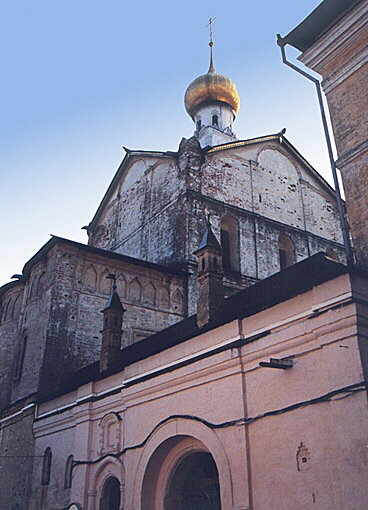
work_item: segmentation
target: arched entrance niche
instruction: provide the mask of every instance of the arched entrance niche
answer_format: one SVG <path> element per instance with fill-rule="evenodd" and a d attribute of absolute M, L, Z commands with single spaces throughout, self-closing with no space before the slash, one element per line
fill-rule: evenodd
<path fill-rule="evenodd" d="M 105 482 L 102 490 L 99 508 L 99 510 L 120 510 L 121 496 L 121 492 L 120 483 L 117 478 L 113 477 L 109 477 Z"/>
<path fill-rule="evenodd" d="M 202 442 L 192 437 L 184 436 L 175 436 L 163 442 L 152 455 L 148 463 L 143 480 L 141 498 L 141 510 L 221 510 L 220 480 L 216 462 L 211 454 Z"/>
<path fill-rule="evenodd" d="M 179 461 L 171 476 L 165 492 L 164 510 L 221 510 L 218 470 L 215 463 L 210 453 L 206 452 L 196 452 L 187 455 Z"/>

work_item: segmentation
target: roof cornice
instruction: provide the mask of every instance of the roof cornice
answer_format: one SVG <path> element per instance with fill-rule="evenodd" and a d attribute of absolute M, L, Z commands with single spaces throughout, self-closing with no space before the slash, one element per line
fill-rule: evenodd
<path fill-rule="evenodd" d="M 177 269 L 164 266 L 159 264 L 138 259 L 118 253 L 112 251 L 94 247 L 68 239 L 52 235 L 51 239 L 44 244 L 40 249 L 25 265 L 23 269 L 23 274 L 25 278 L 28 278 L 30 272 L 33 266 L 45 257 L 52 248 L 58 244 L 62 244 L 70 246 L 78 250 L 81 250 L 95 255 L 104 257 L 109 259 L 149 268 L 161 272 L 163 272 L 174 275 L 183 276 L 186 272 L 182 269 Z"/>
<path fill-rule="evenodd" d="M 363 1 L 354 5 L 348 10 L 344 11 L 341 17 L 328 27 L 326 29 L 315 42 L 308 47 L 298 58 L 303 64 L 321 74 L 319 69 L 323 62 L 328 61 L 339 49 L 347 44 L 351 44 L 352 37 L 360 31 L 365 29 L 368 18 L 368 1 Z"/>

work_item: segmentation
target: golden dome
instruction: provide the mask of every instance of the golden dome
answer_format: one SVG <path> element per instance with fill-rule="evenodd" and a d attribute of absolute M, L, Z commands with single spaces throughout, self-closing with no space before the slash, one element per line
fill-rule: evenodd
<path fill-rule="evenodd" d="M 193 118 L 200 105 L 216 101 L 228 104 L 236 115 L 240 107 L 240 98 L 235 84 L 228 78 L 215 72 L 211 57 L 210 67 L 207 73 L 196 78 L 187 88 L 184 99 L 186 111 Z"/>

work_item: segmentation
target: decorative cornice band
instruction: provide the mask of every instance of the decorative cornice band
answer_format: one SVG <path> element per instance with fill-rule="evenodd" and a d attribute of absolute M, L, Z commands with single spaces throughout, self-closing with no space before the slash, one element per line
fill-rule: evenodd
<path fill-rule="evenodd" d="M 341 170 L 345 166 L 350 163 L 355 159 L 368 151 L 368 139 L 367 139 L 357 146 L 356 146 L 352 149 L 346 153 L 341 155 L 336 162 L 336 166 Z"/>
<path fill-rule="evenodd" d="M 324 91 L 326 95 L 350 76 L 359 69 L 368 63 L 368 47 L 366 47 L 357 55 L 345 66 L 329 76 L 322 82 L 322 86 Z"/>
<path fill-rule="evenodd" d="M 308 67 L 315 70 L 321 63 L 321 62 L 327 58 L 349 39 L 350 41 L 354 34 L 362 28 L 364 31 L 364 26 L 367 22 L 368 14 L 368 2 L 363 2 L 345 16 L 334 26 L 321 37 L 308 49 L 301 55 L 297 58 Z"/>

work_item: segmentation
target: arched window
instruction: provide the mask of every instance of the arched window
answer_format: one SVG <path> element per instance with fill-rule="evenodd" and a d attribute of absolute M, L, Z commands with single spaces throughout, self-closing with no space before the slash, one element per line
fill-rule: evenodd
<path fill-rule="evenodd" d="M 22 375 L 23 368 L 26 349 L 27 341 L 27 337 L 25 334 L 21 339 L 18 347 L 16 360 L 15 364 L 14 379 L 15 381 L 19 381 Z"/>
<path fill-rule="evenodd" d="M 119 510 L 120 508 L 121 495 L 120 492 L 120 484 L 116 477 L 110 477 L 105 483 L 103 487 L 100 504 L 100 510 Z"/>
<path fill-rule="evenodd" d="M 72 479 L 73 459 L 73 455 L 69 455 L 69 456 L 66 463 L 64 479 L 64 488 L 67 489 L 71 488 L 72 484 Z"/>
<path fill-rule="evenodd" d="M 218 115 L 214 114 L 213 116 L 212 114 L 212 125 L 218 127 Z"/>
<path fill-rule="evenodd" d="M 47 447 L 44 453 L 43 458 L 42 466 L 41 483 L 43 486 L 49 485 L 50 479 L 51 470 L 52 456 L 51 448 Z"/>
<path fill-rule="evenodd" d="M 197 131 L 200 131 L 201 127 L 202 124 L 200 118 L 198 121 L 197 119 L 196 125 Z"/>
<path fill-rule="evenodd" d="M 291 265 L 295 263 L 295 253 L 294 244 L 288 236 L 284 234 L 280 234 L 278 246 L 279 246 L 279 253 L 280 271 Z"/>
<path fill-rule="evenodd" d="M 225 216 L 221 222 L 221 241 L 222 253 L 223 267 L 225 272 L 227 271 L 240 272 L 239 243 L 239 233 L 238 224 L 237 220 L 233 217 L 229 216 Z"/>

